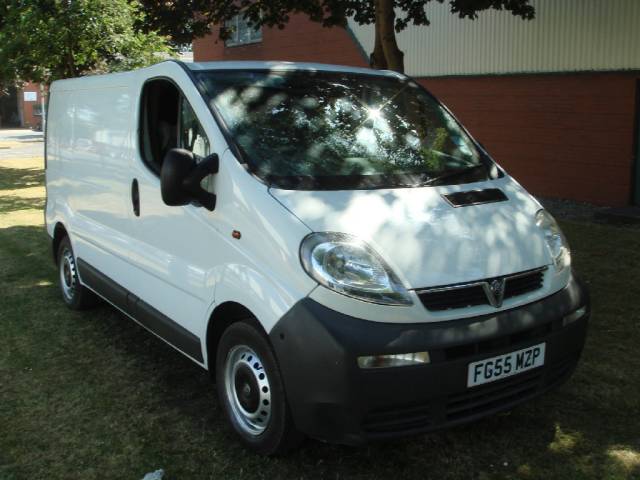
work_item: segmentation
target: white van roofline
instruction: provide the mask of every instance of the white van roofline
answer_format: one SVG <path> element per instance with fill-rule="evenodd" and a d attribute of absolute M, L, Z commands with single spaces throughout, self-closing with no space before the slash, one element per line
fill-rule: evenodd
<path fill-rule="evenodd" d="M 56 90 L 68 90 L 82 88 L 87 88 L 86 80 L 91 78 L 93 87 L 108 86 L 101 81 L 108 80 L 111 87 L 126 85 L 132 76 L 151 68 L 168 63 L 178 64 L 183 68 L 193 72 L 215 70 L 249 70 L 306 71 L 313 72 L 317 71 L 353 73 L 396 78 L 407 78 L 398 72 L 340 65 L 302 62 L 272 61 L 224 61 L 202 62 L 183 62 L 176 60 L 166 60 L 150 66 L 131 71 L 85 76 L 58 80 L 52 83 L 52 88 Z M 79 80 L 83 83 L 77 85 Z"/>
<path fill-rule="evenodd" d="M 184 66 L 193 71 L 218 70 L 282 70 L 315 71 L 343 72 L 402 78 L 405 76 L 397 72 L 386 70 L 377 70 L 369 68 L 356 67 L 343 65 L 318 63 L 302 62 L 276 61 L 213 61 L 211 62 L 197 62 L 183 63 Z"/>

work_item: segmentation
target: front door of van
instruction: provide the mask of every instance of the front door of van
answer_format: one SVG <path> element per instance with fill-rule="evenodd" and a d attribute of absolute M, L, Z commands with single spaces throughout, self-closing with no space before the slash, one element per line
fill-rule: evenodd
<path fill-rule="evenodd" d="M 162 202 L 160 187 L 160 172 L 163 158 L 170 149 L 178 147 L 192 151 L 197 160 L 213 152 L 222 155 L 221 145 L 211 145 L 189 101 L 173 82 L 166 79 L 147 81 L 143 88 L 142 105 L 140 116 L 140 151 L 135 159 L 131 183 L 131 208 L 133 227 L 131 257 L 134 273 L 128 281 L 127 289 L 142 301 L 143 310 L 137 309 L 141 315 L 147 315 L 146 322 L 157 322 L 158 332 L 152 324 L 146 326 L 195 359 L 201 361 L 199 337 L 204 339 L 206 324 L 203 320 L 213 302 L 216 268 L 220 263 L 220 248 L 216 248 L 219 235 L 216 225 L 216 213 L 194 205 L 171 207 Z M 210 178 L 203 180 L 203 185 L 207 184 Z"/>

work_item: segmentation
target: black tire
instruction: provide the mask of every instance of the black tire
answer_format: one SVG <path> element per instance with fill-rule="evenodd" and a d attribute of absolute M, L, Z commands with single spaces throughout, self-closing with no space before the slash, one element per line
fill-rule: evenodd
<path fill-rule="evenodd" d="M 252 319 L 231 324 L 224 332 L 219 342 L 216 354 L 216 383 L 219 400 L 224 409 L 229 424 L 248 448 L 263 455 L 278 455 L 297 447 L 303 440 L 302 434 L 296 429 L 290 414 L 283 383 L 273 351 L 268 340 L 261 330 L 252 324 Z M 256 419 L 247 419 L 247 414 L 256 415 Z"/>
<path fill-rule="evenodd" d="M 58 274 L 61 292 L 63 300 L 68 307 L 73 310 L 83 310 L 93 307 L 99 303 L 99 299 L 96 295 L 81 284 L 78 275 L 76 260 L 70 241 L 68 237 L 64 237 L 61 241 L 57 251 Z"/>

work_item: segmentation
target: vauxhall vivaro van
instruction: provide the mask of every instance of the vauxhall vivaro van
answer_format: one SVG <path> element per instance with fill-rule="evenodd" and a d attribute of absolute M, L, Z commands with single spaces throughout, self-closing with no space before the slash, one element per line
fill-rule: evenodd
<path fill-rule="evenodd" d="M 557 386 L 569 377 L 578 361 L 585 339 L 590 300 L 572 271 L 569 247 L 554 218 L 495 162 L 443 105 L 412 79 L 398 73 L 316 64 L 237 62 L 183 64 L 170 61 L 137 71 L 54 82 L 51 88 L 46 139 L 46 218 L 64 301 L 73 309 L 85 308 L 102 298 L 214 375 L 221 406 L 241 440 L 257 451 L 269 454 L 289 449 L 305 435 L 327 441 L 350 444 L 448 427 L 504 410 Z"/>

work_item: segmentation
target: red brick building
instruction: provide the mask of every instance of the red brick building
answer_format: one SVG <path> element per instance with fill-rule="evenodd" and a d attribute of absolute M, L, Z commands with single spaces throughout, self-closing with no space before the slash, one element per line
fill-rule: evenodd
<path fill-rule="evenodd" d="M 29 82 L 22 87 L 19 99 L 22 105 L 22 127 L 35 128 L 41 125 L 42 119 L 42 93 L 39 84 Z"/>
<path fill-rule="evenodd" d="M 632 20 L 640 17 L 640 2 L 633 0 L 610 0 L 607 5 L 591 0 L 532 0 L 537 12 L 536 21 L 524 22 L 504 12 L 486 13 L 476 22 L 461 20 L 448 13 L 446 5 L 435 4 L 428 9 L 433 24 L 429 27 L 411 27 L 399 36 L 399 45 L 404 52 L 407 73 L 420 81 L 453 111 L 500 164 L 534 194 L 616 206 L 640 204 L 639 128 L 640 106 L 640 31 Z M 350 23 L 348 28 L 326 29 L 300 15 L 293 15 L 285 30 L 264 28 L 255 32 L 236 19 L 236 36 L 227 42 L 217 41 L 217 27 L 210 36 L 194 41 L 194 61 L 231 60 L 287 60 L 368 66 L 368 54 L 373 48 L 373 28 Z"/>
<path fill-rule="evenodd" d="M 36 128 L 41 125 L 42 117 L 42 101 L 40 85 L 32 83 L 27 83 L 20 88 L 12 87 L 6 89 L 4 94 L 0 96 L 0 128 L 17 128 L 21 127 L 32 128 Z"/>

